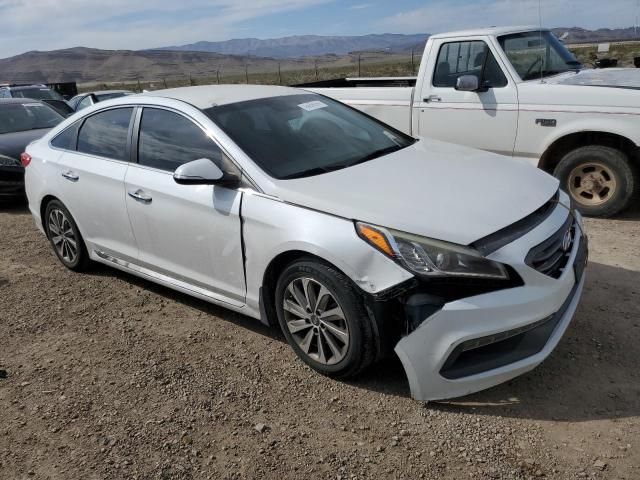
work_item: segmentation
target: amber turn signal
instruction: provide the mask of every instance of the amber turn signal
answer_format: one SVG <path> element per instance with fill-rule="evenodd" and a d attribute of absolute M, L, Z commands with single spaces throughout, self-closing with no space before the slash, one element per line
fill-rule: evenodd
<path fill-rule="evenodd" d="M 379 250 L 391 257 L 395 256 L 393 250 L 387 239 L 386 235 L 379 230 L 369 225 L 358 223 L 357 222 L 356 227 L 357 232 L 360 237 Z"/>

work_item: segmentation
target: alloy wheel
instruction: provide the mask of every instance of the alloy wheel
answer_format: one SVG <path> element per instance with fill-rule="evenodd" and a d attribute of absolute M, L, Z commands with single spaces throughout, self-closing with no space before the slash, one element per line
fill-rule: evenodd
<path fill-rule="evenodd" d="M 571 171 L 569 178 L 569 190 L 574 199 L 581 204 L 589 206 L 595 206 L 600 205 L 610 200 L 616 191 L 617 185 L 616 179 L 610 168 L 599 162 L 590 162 L 582 164 Z"/>
<path fill-rule="evenodd" d="M 283 302 L 283 306 L 286 325 L 294 340 L 300 349 L 312 359 L 325 365 L 332 365 L 341 361 L 346 355 L 349 344 L 349 329 L 343 310 L 334 296 L 325 286 L 311 278 L 304 277 L 295 279 L 286 287 Z"/>
<path fill-rule="evenodd" d="M 74 232 L 71 224 L 65 213 L 59 209 L 55 208 L 50 211 L 48 222 L 48 228 L 51 240 L 60 258 L 68 264 L 73 264 L 78 256 L 78 240 Z"/>

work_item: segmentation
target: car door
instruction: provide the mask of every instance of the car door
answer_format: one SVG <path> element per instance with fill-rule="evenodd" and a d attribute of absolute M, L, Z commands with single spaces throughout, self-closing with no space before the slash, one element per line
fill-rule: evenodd
<path fill-rule="evenodd" d="M 212 298 L 239 305 L 244 304 L 245 286 L 241 238 L 240 206 L 242 195 L 240 191 L 212 185 L 180 185 L 173 180 L 173 173 L 178 166 L 202 158 L 221 160 L 222 152 L 216 143 L 190 118 L 176 111 L 159 107 L 143 107 L 138 113 L 134 139 L 137 161 L 130 166 L 125 179 L 128 212 L 139 250 L 138 264 L 168 278 L 170 282 Z"/>
<path fill-rule="evenodd" d="M 437 139 L 503 154 L 512 155 L 517 131 L 518 111 L 518 98 L 516 85 L 502 66 L 489 45 L 485 40 L 479 38 L 451 41 L 444 39 L 435 41 L 432 51 L 438 54 L 430 56 L 426 72 L 434 72 L 431 76 L 425 75 L 422 86 L 418 117 L 420 134 Z M 478 77 L 481 88 L 478 92 L 457 91 L 455 87 L 458 78 L 464 75 L 473 75 Z"/>
<path fill-rule="evenodd" d="M 65 186 L 63 201 L 69 209 L 80 229 L 90 253 L 103 256 L 107 255 L 131 262 L 137 258 L 137 248 L 126 209 L 124 183 L 130 152 L 130 138 L 133 116 L 133 106 L 106 109 L 90 115 L 77 124 L 79 128 L 75 145 L 70 145 L 63 155 L 60 174 Z"/>

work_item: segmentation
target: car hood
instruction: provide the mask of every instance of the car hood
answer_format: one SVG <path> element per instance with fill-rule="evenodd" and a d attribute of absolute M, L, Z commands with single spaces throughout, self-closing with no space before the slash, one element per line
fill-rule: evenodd
<path fill-rule="evenodd" d="M 25 151 L 26 146 L 33 141 L 44 136 L 50 129 L 46 128 L 47 129 L 27 130 L 29 131 L 16 132 L 0 134 L 0 155 L 8 156 L 12 158 L 19 159 L 21 154 Z"/>
<path fill-rule="evenodd" d="M 548 79 L 546 83 L 552 83 L 564 85 L 598 86 L 607 87 L 632 88 L 640 89 L 640 69 L 622 68 L 612 68 L 610 69 L 588 69 L 582 70 L 577 73 L 569 73 Z"/>
<path fill-rule="evenodd" d="M 311 177 L 292 180 L 279 180 L 273 193 L 285 201 L 331 214 L 445 241 L 467 245 L 515 222 L 532 213 L 550 199 L 558 189 L 558 180 L 523 161 L 433 140 L 422 139 L 413 145 L 397 152 L 349 168 Z"/>

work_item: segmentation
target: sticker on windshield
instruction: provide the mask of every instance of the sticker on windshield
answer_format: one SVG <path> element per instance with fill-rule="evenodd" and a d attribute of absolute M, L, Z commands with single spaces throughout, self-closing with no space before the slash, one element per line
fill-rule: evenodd
<path fill-rule="evenodd" d="M 319 109 L 328 107 L 328 105 L 320 101 L 312 101 L 307 103 L 299 104 L 298 106 L 306 111 L 311 111 Z"/>

